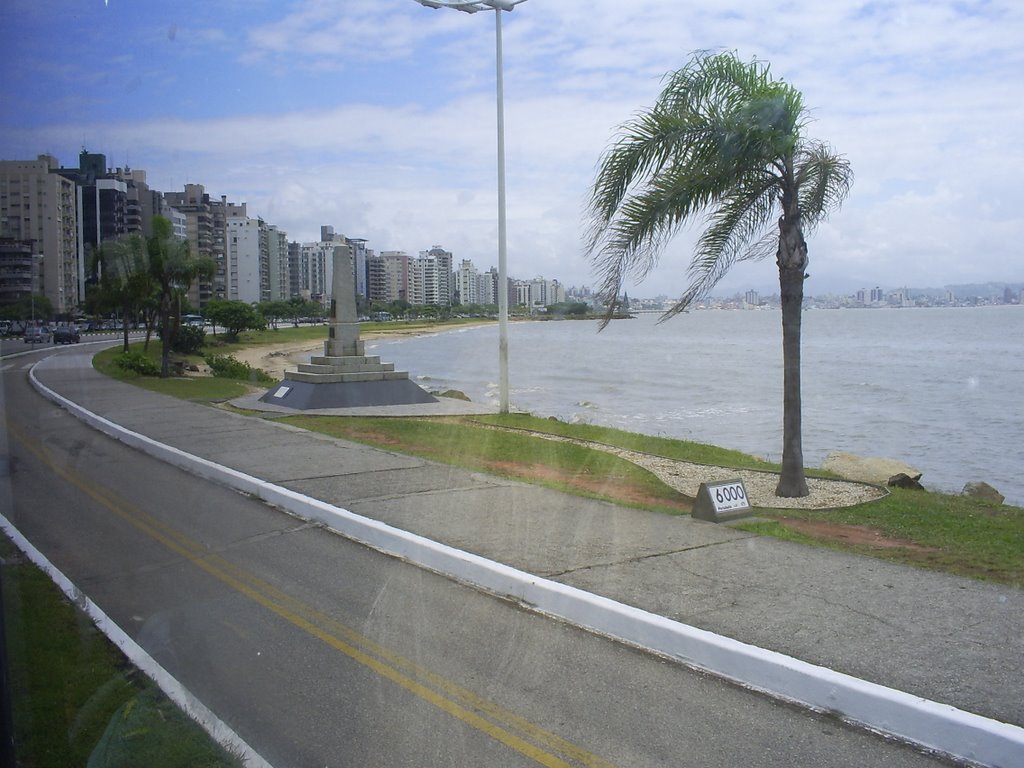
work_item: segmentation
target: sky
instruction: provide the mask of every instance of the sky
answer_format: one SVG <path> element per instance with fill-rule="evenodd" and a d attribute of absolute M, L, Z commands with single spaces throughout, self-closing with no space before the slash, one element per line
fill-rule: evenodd
<path fill-rule="evenodd" d="M 314 241 L 324 224 L 379 251 L 417 252 L 439 245 L 484 270 L 497 265 L 497 193 L 495 11 L 472 14 L 423 7 L 414 0 L 176 0 L 3 0 L 0 14 L 0 159 L 32 159 L 45 152 L 73 168 L 82 149 L 107 155 L 108 165 L 146 170 L 150 186 L 168 192 L 196 182 L 286 231 L 290 240 Z M 932 287 L 986 281 L 1024 282 L 1024 127 L 1024 4 L 1016 0 L 905 0 L 892 2 L 721 0 L 526 0 L 502 16 L 509 276 L 525 279 L 542 276 L 573 287 L 598 283 L 584 247 L 586 201 L 599 161 L 621 125 L 657 100 L 665 75 L 685 65 L 696 50 L 726 50 L 770 64 L 772 73 L 801 91 L 813 117 L 805 132 L 848 158 L 856 178 L 847 201 L 810 236 L 807 294 L 852 293 L 861 288 Z M 643 282 L 625 286 L 631 296 L 681 295 L 700 221 L 680 231 Z M 722 296 L 750 289 L 778 292 L 777 267 L 770 261 L 736 266 L 713 293 Z"/>

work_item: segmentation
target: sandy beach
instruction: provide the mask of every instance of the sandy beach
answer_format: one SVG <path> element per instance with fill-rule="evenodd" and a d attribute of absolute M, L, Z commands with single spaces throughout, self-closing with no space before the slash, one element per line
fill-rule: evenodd
<path fill-rule="evenodd" d="M 255 368 L 260 368 L 276 379 L 282 379 L 286 370 L 297 368 L 298 364 L 308 362 L 310 354 L 323 354 L 324 346 L 327 336 L 327 326 L 323 325 L 323 339 L 298 343 L 292 342 L 277 344 L 262 344 L 237 351 L 232 355 L 237 359 Z M 360 333 L 360 340 L 367 341 L 385 337 L 429 335 L 479 325 L 489 324 L 494 321 L 481 320 L 480 322 L 470 322 L 453 325 L 440 325 L 436 327 L 422 326 L 407 328 L 398 325 L 393 329 Z"/>

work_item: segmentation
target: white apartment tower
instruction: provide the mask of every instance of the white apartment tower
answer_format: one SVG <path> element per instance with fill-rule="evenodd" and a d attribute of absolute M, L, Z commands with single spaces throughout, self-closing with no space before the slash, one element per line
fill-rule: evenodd
<path fill-rule="evenodd" d="M 460 303 L 464 305 L 488 303 L 482 300 L 480 291 L 481 285 L 480 274 L 472 261 L 464 259 L 460 263 L 459 269 L 455 273 L 455 289 L 459 296 Z"/>
<path fill-rule="evenodd" d="M 269 225 L 261 219 L 254 219 L 238 216 L 228 216 L 227 221 L 228 240 L 227 263 L 227 298 L 252 303 L 287 299 L 289 295 L 289 277 L 288 246 L 286 234 L 273 225 Z"/>
<path fill-rule="evenodd" d="M 452 269 L 453 255 L 439 246 L 435 245 L 429 250 L 420 253 L 410 271 L 415 272 L 416 294 L 416 299 L 409 299 L 410 303 L 440 306 L 448 306 L 452 305 L 453 291 Z M 411 275 L 410 283 L 414 282 Z"/>

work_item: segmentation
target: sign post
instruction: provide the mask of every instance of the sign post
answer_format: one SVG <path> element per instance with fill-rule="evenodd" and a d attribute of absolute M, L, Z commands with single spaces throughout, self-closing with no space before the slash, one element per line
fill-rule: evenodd
<path fill-rule="evenodd" d="M 691 514 L 692 518 L 715 522 L 725 522 L 749 516 L 753 511 L 742 480 L 738 479 L 709 483 L 702 483 L 699 488 Z"/>

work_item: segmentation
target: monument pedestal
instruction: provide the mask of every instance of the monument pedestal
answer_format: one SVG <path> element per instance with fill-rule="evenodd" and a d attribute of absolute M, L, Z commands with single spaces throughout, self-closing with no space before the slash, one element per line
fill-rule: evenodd
<path fill-rule="evenodd" d="M 407 372 L 395 371 L 393 363 L 381 363 L 379 356 L 365 356 L 365 343 L 359 340 L 359 326 L 355 312 L 355 301 L 352 267 L 347 245 L 335 248 L 333 294 L 327 340 L 324 345 L 324 355 L 312 357 L 310 364 L 300 364 L 296 371 L 286 371 L 284 381 L 270 390 L 259 399 L 263 402 L 303 410 L 429 403 L 438 402 L 435 398 L 410 380 Z"/>

